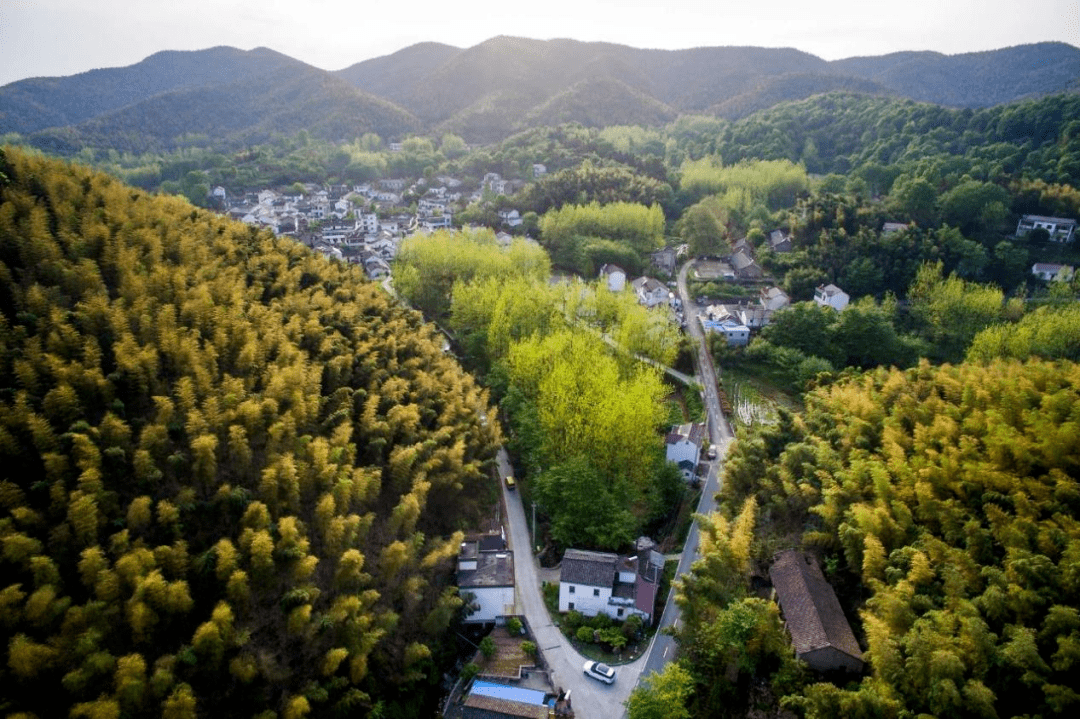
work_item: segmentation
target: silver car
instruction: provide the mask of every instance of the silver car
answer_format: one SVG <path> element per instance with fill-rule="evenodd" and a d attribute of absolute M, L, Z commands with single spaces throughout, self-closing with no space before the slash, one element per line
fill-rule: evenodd
<path fill-rule="evenodd" d="M 611 684 L 615 681 L 616 673 L 614 669 L 602 663 L 591 661 L 585 661 L 583 668 L 584 674 L 607 684 Z"/>

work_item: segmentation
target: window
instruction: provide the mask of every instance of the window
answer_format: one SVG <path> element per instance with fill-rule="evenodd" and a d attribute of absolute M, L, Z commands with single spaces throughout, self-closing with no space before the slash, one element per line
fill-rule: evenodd
<path fill-rule="evenodd" d="M 624 610 L 623 608 L 619 608 L 617 611 L 617 615 L 618 617 L 622 617 L 624 614 Z"/>
<path fill-rule="evenodd" d="M 573 601 L 568 604 L 568 608 L 571 612 L 572 611 L 575 609 L 575 605 Z"/>
<path fill-rule="evenodd" d="M 568 593 L 571 594 L 575 594 L 575 589 L 576 589 L 575 585 L 569 585 L 569 588 Z"/>
<path fill-rule="evenodd" d="M 594 588 L 593 592 L 593 596 L 595 597 L 599 597 L 600 595 L 600 591 L 598 588 Z"/>

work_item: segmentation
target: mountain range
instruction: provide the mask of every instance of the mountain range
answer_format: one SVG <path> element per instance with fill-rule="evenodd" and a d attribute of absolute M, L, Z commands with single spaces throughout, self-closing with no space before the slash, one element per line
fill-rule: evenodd
<path fill-rule="evenodd" d="M 129 67 L 95 70 L 67 77 L 26 79 L 0 87 L 0 133 L 18 132 L 38 146 L 65 154 L 85 145 L 139 151 L 164 149 L 198 137 L 210 144 L 249 143 L 303 130 L 330 140 L 351 139 L 370 131 L 392 140 L 417 132 L 455 132 L 471 143 L 491 142 L 528 127 L 575 121 L 590 126 L 629 124 L 655 126 L 689 113 L 736 119 L 783 102 L 834 91 L 890 96 L 953 107 L 984 107 L 1061 92 L 1080 92 L 1080 49 L 1064 43 L 1043 43 L 950 56 L 932 52 L 905 52 L 828 61 L 798 50 L 751 47 L 708 47 L 670 51 L 563 39 L 546 41 L 500 36 L 466 49 L 425 42 L 330 73 L 264 47 L 248 51 L 224 47 L 189 52 L 163 51 Z"/>

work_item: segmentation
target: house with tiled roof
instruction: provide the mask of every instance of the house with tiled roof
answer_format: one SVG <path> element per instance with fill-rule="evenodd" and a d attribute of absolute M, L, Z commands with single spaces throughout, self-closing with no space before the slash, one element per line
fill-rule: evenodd
<path fill-rule="evenodd" d="M 456 583 L 462 597 L 467 597 L 468 604 L 463 621 L 467 623 L 494 623 L 501 617 L 514 613 L 515 601 L 515 586 L 513 553 L 507 549 L 505 541 L 499 533 L 467 537 L 460 545 L 457 568 Z"/>
<path fill-rule="evenodd" d="M 1059 281 L 1069 282 L 1073 277 L 1075 269 L 1071 266 L 1053 263 L 1035 263 L 1032 267 L 1031 273 L 1040 279 L 1050 282 Z"/>
<path fill-rule="evenodd" d="M 575 611 L 590 617 L 603 613 L 617 620 L 623 620 L 638 614 L 646 624 L 652 621 L 658 589 L 664 561 L 663 556 L 654 551 L 650 540 L 643 538 L 638 540 L 638 553 L 631 557 L 621 557 L 613 553 L 568 549 L 563 558 L 560 571 L 559 612 Z"/>
<path fill-rule="evenodd" d="M 816 288 L 814 296 L 814 302 L 821 306 L 830 307 L 838 311 L 842 311 L 847 306 L 850 301 L 850 296 L 840 288 L 833 284 L 820 285 Z"/>
<path fill-rule="evenodd" d="M 840 670 L 857 673 L 863 671 L 862 651 L 832 587 L 827 581 L 815 559 L 798 550 L 788 550 L 777 554 L 769 574 L 796 656 L 807 663 L 814 671 L 824 672 Z"/>
<path fill-rule="evenodd" d="M 707 437 L 706 426 L 701 423 L 688 423 L 673 426 L 665 438 L 665 457 L 666 461 L 675 463 L 679 468 L 685 480 L 689 481 L 693 480 L 702 449 Z"/>

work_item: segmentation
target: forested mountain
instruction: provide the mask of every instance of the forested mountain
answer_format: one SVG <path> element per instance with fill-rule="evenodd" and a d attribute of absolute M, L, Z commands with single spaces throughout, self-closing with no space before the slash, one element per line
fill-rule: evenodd
<path fill-rule="evenodd" d="M 680 114 L 697 113 L 735 119 L 777 104 L 837 90 L 909 98 L 945 106 L 982 107 L 1079 88 L 1080 49 L 1061 43 L 1046 43 L 954 56 L 931 53 L 903 53 L 830 62 L 798 50 L 749 47 L 718 47 L 668 51 L 562 39 L 546 41 L 500 36 L 466 49 L 426 42 L 330 74 L 264 48 L 246 52 L 225 48 L 186 53 L 160 53 L 130 67 L 95 71 L 70 77 L 25 80 L 0 88 L 0 132 L 32 133 L 48 128 L 78 126 L 67 142 L 124 148 L 176 142 L 181 124 L 219 144 L 230 139 L 255 142 L 269 130 L 295 131 L 305 122 L 323 138 L 346 141 L 371 130 L 390 140 L 416 131 L 455 132 L 474 144 L 492 142 L 532 126 L 573 121 L 596 127 L 624 124 L 661 125 Z M 148 126 L 189 105 L 179 121 L 151 131 Z M 37 140 L 37 144 L 62 150 L 64 146 L 55 132 Z M 347 85 L 362 91 L 359 95 L 345 91 Z"/>
<path fill-rule="evenodd" d="M 105 175 L 10 151 L 0 154 L 0 572 L 0 706 L 6 714 L 28 716 L 348 716 L 430 716 L 429 691 L 440 682 L 444 634 L 462 602 L 449 582 L 463 527 L 473 526 L 492 488 L 487 466 L 500 439 L 486 395 L 443 349 L 435 331 L 348 267 L 171 198 L 148 196 Z"/>
<path fill-rule="evenodd" d="M 898 95 L 919 101 L 958 107 L 987 107 L 1007 102 L 1069 90 L 1080 91 L 1080 74 L 1078 68 L 1080 53 L 1077 48 L 1063 43 L 1047 42 L 1018 46 L 992 51 L 970 53 L 948 56 L 933 52 L 904 52 L 875 57 L 859 57 L 835 61 L 829 64 L 833 70 L 841 74 L 864 78 L 879 83 Z"/>
<path fill-rule="evenodd" d="M 274 134 L 294 134 L 302 129 L 327 140 L 351 140 L 371 131 L 388 138 L 419 130 L 420 125 L 407 111 L 361 91 L 336 76 L 263 47 L 245 52 L 226 47 L 201 51 L 159 53 L 131 67 L 94 71 L 70 77 L 26 80 L 0 87 L 0 132 L 30 133 L 33 143 L 51 152 L 67 154 L 85 146 L 137 152 L 158 151 L 195 138 L 203 145 L 251 144 L 265 142 Z"/>
<path fill-rule="evenodd" d="M 93 70 L 67 77 L 35 78 L 12 83 L 0 89 L 0 127 L 4 131 L 28 133 L 46 128 L 73 125 L 145 100 L 162 93 L 197 87 L 226 85 L 278 72 L 287 67 L 294 67 L 302 63 L 265 48 L 244 51 L 229 47 L 217 47 L 193 52 L 166 51 L 157 53 L 132 66 Z"/>

